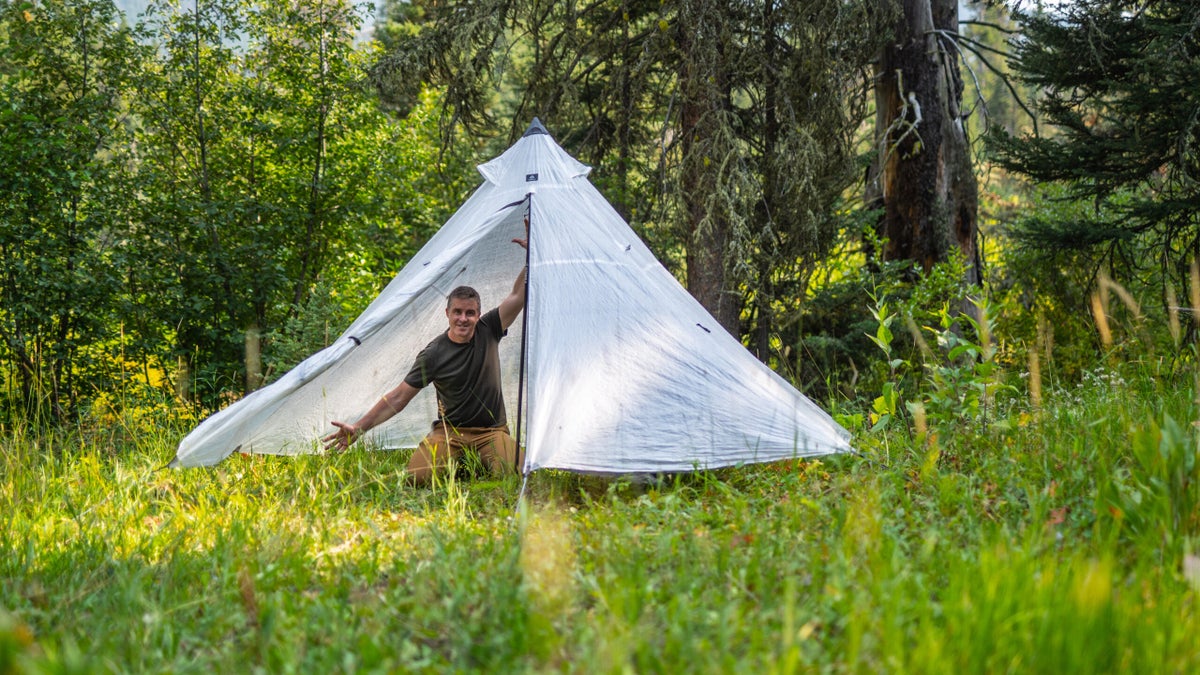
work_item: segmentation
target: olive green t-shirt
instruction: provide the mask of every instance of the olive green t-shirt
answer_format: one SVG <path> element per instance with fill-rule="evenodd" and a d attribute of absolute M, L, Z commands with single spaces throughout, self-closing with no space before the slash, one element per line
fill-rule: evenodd
<path fill-rule="evenodd" d="M 478 321 L 473 338 L 465 344 L 455 343 L 444 332 L 429 343 L 419 354 L 404 381 L 415 388 L 421 389 L 432 382 L 447 424 L 456 427 L 498 427 L 507 424 L 502 392 L 498 348 L 499 340 L 507 333 L 501 327 L 498 307 L 486 313 Z"/>

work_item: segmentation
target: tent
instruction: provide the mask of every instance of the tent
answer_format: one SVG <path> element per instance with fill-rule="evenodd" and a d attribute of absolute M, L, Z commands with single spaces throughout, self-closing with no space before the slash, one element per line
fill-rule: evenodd
<path fill-rule="evenodd" d="M 508 293 L 525 262 L 529 265 L 526 310 L 500 345 L 509 428 L 516 426 L 520 398 L 526 475 L 542 467 L 603 474 L 684 471 L 850 451 L 847 432 L 826 413 L 753 356 L 682 287 L 588 180 L 590 168 L 565 153 L 536 118 L 522 138 L 498 157 L 478 167 L 484 182 L 338 339 L 271 384 L 209 417 L 181 441 L 171 466 L 212 465 L 234 452 L 281 454 L 322 452 L 319 438 L 333 431 L 330 420 L 354 421 L 405 376 L 418 351 L 446 327 L 445 298 L 453 287 L 466 283 L 481 292 L 485 312 Z M 433 387 L 427 387 L 399 414 L 365 435 L 370 448 L 415 448 L 437 415 Z M 525 237 L 524 218 L 529 217 L 529 253 L 510 240 Z"/>

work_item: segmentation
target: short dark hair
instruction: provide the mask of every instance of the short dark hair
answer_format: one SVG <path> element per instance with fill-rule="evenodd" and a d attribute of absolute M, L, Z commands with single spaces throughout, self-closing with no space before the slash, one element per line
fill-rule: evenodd
<path fill-rule="evenodd" d="M 451 304 L 454 299 L 469 300 L 473 300 L 477 303 L 477 308 L 481 308 L 481 301 L 479 293 L 473 288 L 469 286 L 459 286 L 452 290 L 447 297 L 447 309 L 449 309 Z"/>

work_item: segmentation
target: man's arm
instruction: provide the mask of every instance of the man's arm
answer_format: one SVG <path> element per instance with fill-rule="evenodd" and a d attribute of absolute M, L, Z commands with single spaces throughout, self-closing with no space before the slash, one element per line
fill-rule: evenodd
<path fill-rule="evenodd" d="M 387 420 L 404 409 L 420 390 L 403 381 L 399 386 L 386 394 L 364 415 L 356 423 L 348 424 L 338 421 L 331 422 L 338 430 L 322 439 L 326 449 L 346 449 L 358 439 L 362 434 Z"/>
<path fill-rule="evenodd" d="M 526 286 L 525 282 L 526 272 L 523 268 L 515 280 L 512 291 L 499 303 L 499 316 L 502 330 L 507 330 L 513 323 L 524 307 Z"/>
<path fill-rule="evenodd" d="M 526 278 L 526 271 L 524 267 L 516 278 L 513 288 L 510 294 L 502 300 L 499 306 L 499 316 L 502 330 L 507 330 L 512 324 L 523 309 L 525 304 Z M 513 239 L 512 241 L 528 251 L 528 217 L 525 221 L 527 239 Z"/>

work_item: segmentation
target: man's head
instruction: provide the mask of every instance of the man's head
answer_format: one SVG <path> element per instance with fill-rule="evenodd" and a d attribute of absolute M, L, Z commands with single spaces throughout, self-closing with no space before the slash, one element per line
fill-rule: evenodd
<path fill-rule="evenodd" d="M 447 299 L 446 315 L 449 323 L 448 337 L 454 342 L 462 344 L 470 341 L 474 335 L 476 325 L 480 317 L 481 303 L 479 294 L 476 290 L 468 286 L 459 286 L 450 293 Z"/>

